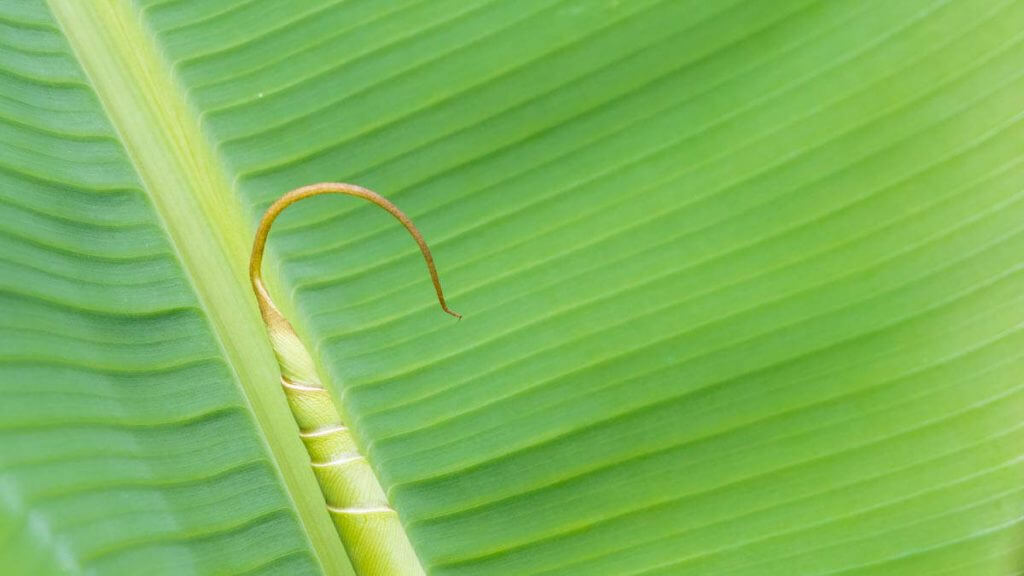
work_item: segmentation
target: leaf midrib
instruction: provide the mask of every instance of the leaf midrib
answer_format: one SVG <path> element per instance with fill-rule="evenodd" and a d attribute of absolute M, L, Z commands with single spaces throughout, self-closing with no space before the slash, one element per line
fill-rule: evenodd
<path fill-rule="evenodd" d="M 118 0 L 90 2 L 74 0 L 47 0 L 50 7 L 132 163 L 209 321 L 214 333 L 274 461 L 274 465 L 320 565 L 326 573 L 350 573 L 348 560 L 327 514 L 316 481 L 307 473 L 304 452 L 282 395 L 275 386 L 280 375 L 246 277 L 249 231 L 241 204 L 232 191 L 227 171 L 202 131 L 197 115 L 191 110 L 167 63 L 134 7 Z"/>

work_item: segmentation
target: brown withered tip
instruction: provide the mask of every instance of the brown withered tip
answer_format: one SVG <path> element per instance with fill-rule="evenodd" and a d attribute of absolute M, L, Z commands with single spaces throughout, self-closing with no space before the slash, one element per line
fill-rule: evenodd
<path fill-rule="evenodd" d="M 289 206 L 305 198 L 325 194 L 338 194 L 363 198 L 386 210 L 400 222 L 415 240 L 424 258 L 439 304 L 444 312 L 461 320 L 462 315 L 450 309 L 447 305 L 430 250 L 421 234 L 409 218 L 396 206 L 387 199 L 368 189 L 356 185 L 344 183 L 325 182 L 305 186 L 289 191 L 271 205 L 264 214 L 259 223 L 254 241 L 249 264 L 249 276 L 261 310 L 265 314 L 268 309 L 276 310 L 262 281 L 262 261 L 269 232 L 274 221 L 281 212 Z"/>

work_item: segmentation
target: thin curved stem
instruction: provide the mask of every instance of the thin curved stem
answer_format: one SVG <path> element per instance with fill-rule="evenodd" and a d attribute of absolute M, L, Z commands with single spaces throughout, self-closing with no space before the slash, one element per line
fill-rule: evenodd
<path fill-rule="evenodd" d="M 363 198 L 383 208 L 396 218 L 406 229 L 417 243 L 426 263 L 441 308 L 447 313 L 461 319 L 460 314 L 450 309 L 447 305 L 429 247 L 419 231 L 407 216 L 391 202 L 371 190 L 351 184 L 326 182 L 304 186 L 288 192 L 270 206 L 260 221 L 254 241 L 249 268 L 249 276 L 258 300 L 261 310 L 276 309 L 265 287 L 262 277 L 262 263 L 265 246 L 270 229 L 277 216 L 289 206 L 305 198 L 325 194 L 339 194 Z"/>

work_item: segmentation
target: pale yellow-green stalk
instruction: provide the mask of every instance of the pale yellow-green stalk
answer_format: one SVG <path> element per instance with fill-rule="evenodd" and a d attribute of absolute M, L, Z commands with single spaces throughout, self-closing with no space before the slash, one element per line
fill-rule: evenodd
<path fill-rule="evenodd" d="M 395 510 L 391 507 L 385 493 L 318 375 L 314 361 L 292 326 L 274 304 L 262 280 L 262 258 L 269 230 L 276 217 L 287 207 L 302 199 L 319 194 L 341 194 L 359 197 L 375 203 L 396 217 L 415 239 L 424 257 L 442 309 L 453 316 L 461 317 L 447 307 L 429 248 L 409 218 L 390 202 L 374 192 L 354 185 L 337 183 L 322 183 L 299 188 L 284 195 L 266 211 L 257 231 L 250 260 L 250 278 L 281 372 L 281 383 L 334 523 L 357 573 L 368 576 L 410 576 L 424 573 Z"/>

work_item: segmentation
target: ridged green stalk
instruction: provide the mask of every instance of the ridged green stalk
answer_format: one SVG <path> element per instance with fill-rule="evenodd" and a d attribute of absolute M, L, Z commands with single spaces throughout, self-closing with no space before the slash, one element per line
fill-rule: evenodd
<path fill-rule="evenodd" d="M 424 572 L 397 515 L 369 464 L 365 459 L 318 374 L 312 357 L 290 323 L 273 303 L 261 277 L 262 256 L 269 229 L 277 215 L 291 204 L 309 196 L 331 193 L 362 197 L 387 210 L 403 224 L 417 242 L 426 261 L 440 304 L 445 311 L 457 317 L 446 305 L 430 252 L 422 237 L 405 214 L 384 198 L 369 190 L 348 184 L 324 183 L 300 188 L 285 195 L 269 208 L 258 229 L 250 262 L 250 277 L 269 336 L 280 367 L 282 387 L 311 460 L 311 465 L 321 488 L 330 514 L 357 574 L 365 576 L 418 575 Z"/>

